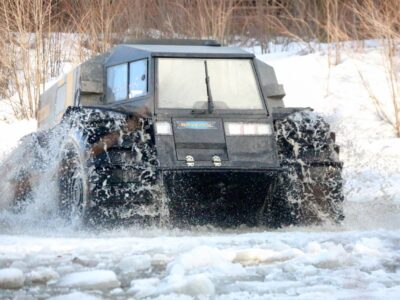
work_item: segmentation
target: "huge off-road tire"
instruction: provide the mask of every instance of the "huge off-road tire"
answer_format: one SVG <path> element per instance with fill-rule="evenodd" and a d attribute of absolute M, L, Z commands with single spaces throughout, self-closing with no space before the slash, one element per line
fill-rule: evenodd
<path fill-rule="evenodd" d="M 155 171 L 156 160 L 154 142 L 151 135 L 152 125 L 148 120 L 138 117 L 126 115 L 110 111 L 105 111 L 93 108 L 74 109 L 65 121 L 69 126 L 67 130 L 73 141 L 67 143 L 62 155 L 60 173 L 60 209 L 63 215 L 70 219 L 76 216 L 95 225 L 137 224 L 157 222 L 159 218 L 160 191 L 158 175 Z"/>
<path fill-rule="evenodd" d="M 339 148 L 335 143 L 335 136 L 330 130 L 329 124 L 320 116 L 310 111 L 306 110 L 292 114 L 283 119 L 275 121 L 276 137 L 281 164 L 284 170 L 278 181 L 277 194 L 280 199 L 280 203 L 286 202 L 288 209 L 281 220 L 283 224 L 314 224 L 329 221 L 337 223 L 344 219 L 343 206 L 342 164 L 338 158 Z"/>
<path fill-rule="evenodd" d="M 70 222 L 74 220 L 80 222 L 87 221 L 88 209 L 88 186 L 87 173 L 85 164 L 84 155 L 77 145 L 72 139 L 65 144 L 62 151 L 61 156 L 58 176 L 59 190 L 59 209 L 61 214 L 66 220 Z"/>

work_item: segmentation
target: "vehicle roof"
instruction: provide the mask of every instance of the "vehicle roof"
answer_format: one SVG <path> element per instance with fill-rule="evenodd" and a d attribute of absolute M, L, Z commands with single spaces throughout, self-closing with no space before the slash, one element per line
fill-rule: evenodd
<path fill-rule="evenodd" d="M 235 58 L 253 58 L 254 55 L 237 47 L 206 46 L 202 45 L 173 45 L 141 44 L 124 44 L 116 46 L 112 49 L 110 54 L 105 63 L 106 66 L 110 66 L 151 56 L 156 57 L 212 57 L 216 58 L 220 57 Z"/>

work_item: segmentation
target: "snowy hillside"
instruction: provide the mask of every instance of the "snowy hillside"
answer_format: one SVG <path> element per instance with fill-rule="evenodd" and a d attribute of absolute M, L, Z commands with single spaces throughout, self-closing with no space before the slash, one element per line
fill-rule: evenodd
<path fill-rule="evenodd" d="M 336 134 L 344 166 L 345 192 L 345 222 L 338 226 L 329 225 L 306 228 L 284 228 L 272 231 L 265 228 L 245 228 L 226 230 L 211 228 L 194 228 L 190 231 L 158 228 L 139 229 L 134 227 L 96 232 L 81 231 L 73 227 L 60 227 L 59 221 L 44 214 L 40 205 L 30 207 L 30 211 L 20 216 L 0 212 L 0 297 L 34 297 L 61 299 L 140 299 L 148 297 L 158 299 L 360 299 L 398 299 L 400 292 L 400 141 L 392 127 L 380 118 L 359 75 L 364 74 L 373 89 L 383 101 L 388 101 L 388 91 L 379 48 L 373 47 L 364 53 L 350 52 L 343 56 L 340 64 L 329 66 L 326 52 L 306 54 L 296 51 L 282 52 L 257 56 L 274 67 L 279 81 L 285 85 L 287 106 L 309 106 L 326 117 Z M 34 121 L 21 121 L 10 124 L 0 122 L 0 158 L 25 133 L 35 130 Z M 46 203 L 46 199 L 37 199 L 37 203 Z"/>

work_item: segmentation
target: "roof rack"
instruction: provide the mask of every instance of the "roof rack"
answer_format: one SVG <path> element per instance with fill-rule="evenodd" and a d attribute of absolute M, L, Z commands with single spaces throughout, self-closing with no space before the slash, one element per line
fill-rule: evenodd
<path fill-rule="evenodd" d="M 207 39 L 147 39 L 143 40 L 137 40 L 131 41 L 127 44 L 134 44 L 155 45 L 173 45 L 192 46 L 209 46 L 220 47 L 221 45 L 220 43 L 215 40 Z"/>

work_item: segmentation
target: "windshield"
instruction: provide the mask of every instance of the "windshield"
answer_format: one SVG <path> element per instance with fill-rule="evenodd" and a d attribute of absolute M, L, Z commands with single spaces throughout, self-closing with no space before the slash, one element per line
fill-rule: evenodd
<path fill-rule="evenodd" d="M 260 95 L 251 61 L 248 59 L 205 59 L 173 58 L 158 58 L 158 104 L 159 108 L 173 109 L 207 109 L 211 97 L 212 104 L 215 109 L 244 109 L 248 110 L 259 109 L 263 109 L 262 101 Z M 207 90 L 206 76 L 208 75 L 208 80 L 209 90 Z"/>

